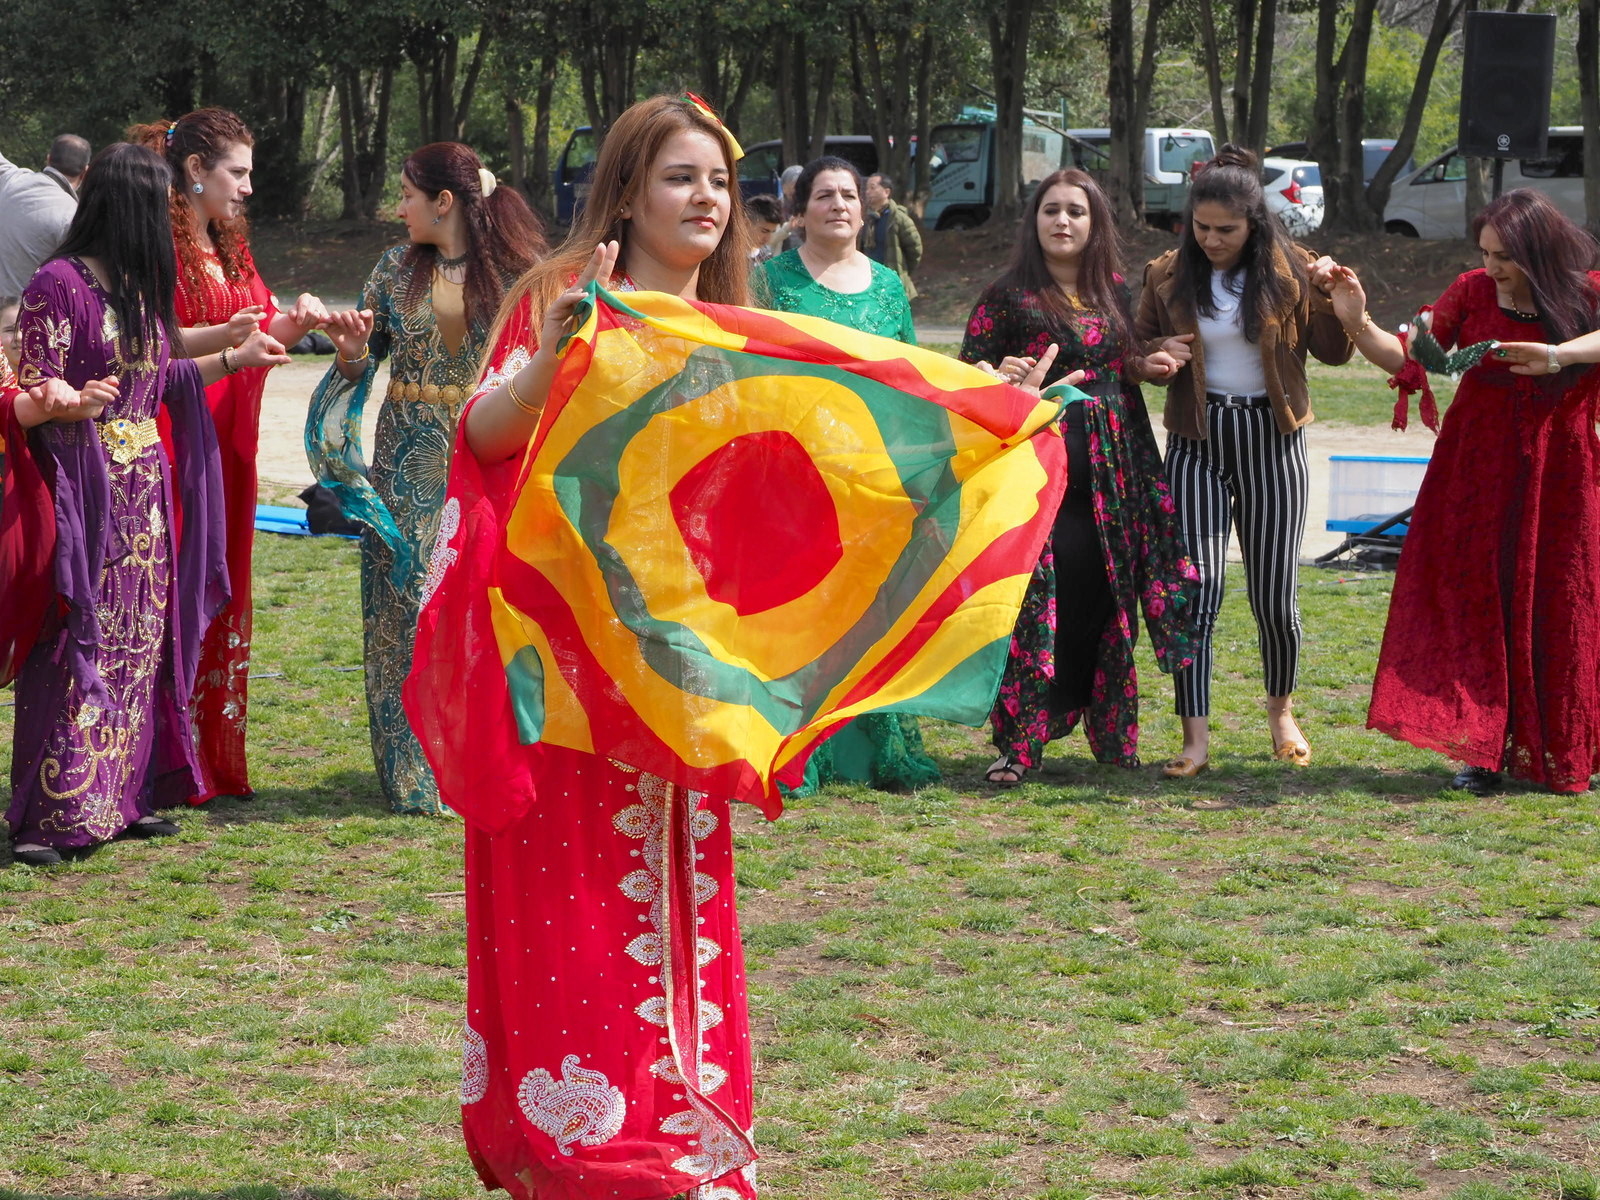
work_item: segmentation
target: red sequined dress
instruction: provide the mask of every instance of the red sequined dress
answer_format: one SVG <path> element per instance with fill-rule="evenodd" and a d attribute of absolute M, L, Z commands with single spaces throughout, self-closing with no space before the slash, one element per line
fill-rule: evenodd
<path fill-rule="evenodd" d="M 192 698 L 192 712 L 203 776 L 202 791 L 190 800 L 198 805 L 217 795 L 250 795 L 245 749 L 247 693 L 252 623 L 251 562 L 257 492 L 256 464 L 261 400 L 268 368 L 249 368 L 227 376 L 205 389 L 221 452 L 227 542 L 227 563 L 233 600 L 209 626 L 203 643 Z M 267 308 L 260 327 L 266 328 L 278 310 L 247 249 L 240 278 L 230 281 L 214 253 L 202 257 L 198 289 L 180 266 L 176 306 L 180 325 L 186 328 L 225 324 L 238 310 L 257 303 Z"/>
<path fill-rule="evenodd" d="M 1600 768 L 1600 616 L 1600 440 L 1595 436 L 1600 369 L 1548 379 L 1514 375 L 1491 355 L 1464 375 L 1448 410 L 1418 498 L 1399 564 L 1369 712 L 1368 726 L 1475 766 L 1509 772 L 1557 791 L 1583 791 Z M 1539 321 L 1521 321 L 1499 307 L 1494 281 L 1481 269 L 1461 275 L 1441 297 L 1433 312 L 1434 334 L 1444 348 L 1489 340 L 1546 342 L 1551 339 Z M 1600 289 L 1600 272 L 1589 273 Z"/>

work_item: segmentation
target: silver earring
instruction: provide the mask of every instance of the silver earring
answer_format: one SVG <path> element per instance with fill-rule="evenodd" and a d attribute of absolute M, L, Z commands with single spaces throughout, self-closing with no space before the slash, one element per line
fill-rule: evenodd
<path fill-rule="evenodd" d="M 432 224 L 436 225 L 442 222 L 442 216 L 436 215 L 432 220 Z"/>
<path fill-rule="evenodd" d="M 204 193 L 204 187 L 202 183 L 197 182 L 193 184 L 192 190 L 196 195 Z"/>

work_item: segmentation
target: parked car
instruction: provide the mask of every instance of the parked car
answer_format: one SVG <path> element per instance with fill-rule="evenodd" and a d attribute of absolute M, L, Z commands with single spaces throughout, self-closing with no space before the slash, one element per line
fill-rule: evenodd
<path fill-rule="evenodd" d="M 1465 196 L 1466 160 L 1454 147 L 1409 176 L 1396 181 L 1383 215 L 1387 232 L 1429 240 L 1466 237 Z M 1551 127 L 1545 156 L 1504 161 L 1502 188 L 1530 187 L 1544 192 L 1562 212 L 1581 224 L 1585 221 L 1583 133 L 1582 126 Z"/>
<path fill-rule="evenodd" d="M 934 126 L 930 132 L 930 190 L 924 204 L 922 223 L 928 229 L 959 230 L 975 228 L 988 220 L 994 206 L 997 151 L 993 109 L 965 107 L 954 122 Z M 1041 179 L 1066 164 L 1068 138 L 1058 129 L 1024 115 L 1022 142 L 1022 171 L 1024 192 Z"/>
<path fill-rule="evenodd" d="M 1396 144 L 1396 140 L 1391 138 L 1366 138 L 1362 140 L 1363 152 L 1363 185 L 1369 186 L 1382 164 Z M 1269 149 L 1265 157 L 1271 157 L 1307 160 L 1309 156 L 1309 148 L 1307 142 L 1300 141 L 1285 144 Z M 1396 176 L 1397 181 L 1417 169 L 1414 158 L 1408 158 Z"/>
<path fill-rule="evenodd" d="M 1262 182 L 1265 189 L 1268 210 L 1277 214 L 1292 237 L 1303 237 L 1319 229 L 1324 216 L 1324 195 L 1319 163 L 1314 162 L 1269 156 L 1262 161 Z"/>
<path fill-rule="evenodd" d="M 1175 231 L 1181 223 L 1187 202 L 1191 170 L 1195 164 L 1210 160 L 1215 154 L 1214 138 L 1208 131 L 1186 128 L 1153 127 L 1143 130 L 1143 208 L 1146 221 L 1156 227 Z M 1074 163 L 1102 180 L 1109 167 L 1110 130 L 1106 127 L 1069 129 Z"/>

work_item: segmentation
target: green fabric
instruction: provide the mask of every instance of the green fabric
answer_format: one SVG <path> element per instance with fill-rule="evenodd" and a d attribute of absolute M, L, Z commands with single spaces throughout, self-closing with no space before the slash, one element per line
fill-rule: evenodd
<path fill-rule="evenodd" d="M 882 790 L 905 791 L 939 782 L 939 766 L 925 753 L 917 718 L 898 713 L 870 713 L 859 717 L 820 746 L 807 762 L 803 785 L 787 794 L 798 797 L 814 794 L 821 785 L 834 782 L 864 782 Z M 861 293 L 840 293 L 815 282 L 796 248 L 759 264 L 751 276 L 757 306 L 826 319 L 865 332 L 916 344 L 916 337 L 908 298 L 897 273 L 873 261 L 871 285 Z"/>
<path fill-rule="evenodd" d="M 872 271 L 869 288 L 857 293 L 839 293 L 815 281 L 795 248 L 759 264 L 750 278 L 757 306 L 826 319 L 860 331 L 916 344 L 916 338 L 909 301 L 898 274 L 878 263 L 869 261 Z"/>

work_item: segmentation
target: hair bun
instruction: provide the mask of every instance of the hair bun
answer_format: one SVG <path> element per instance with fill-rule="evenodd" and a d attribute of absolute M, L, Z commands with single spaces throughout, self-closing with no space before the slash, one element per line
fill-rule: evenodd
<path fill-rule="evenodd" d="M 1240 167 L 1253 172 L 1260 169 L 1260 161 L 1257 155 L 1249 149 L 1230 143 L 1225 143 L 1207 165 Z"/>
<path fill-rule="evenodd" d="M 498 185 L 495 175 L 486 168 L 479 166 L 478 175 L 482 196 L 486 199 L 493 193 Z"/>

